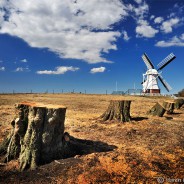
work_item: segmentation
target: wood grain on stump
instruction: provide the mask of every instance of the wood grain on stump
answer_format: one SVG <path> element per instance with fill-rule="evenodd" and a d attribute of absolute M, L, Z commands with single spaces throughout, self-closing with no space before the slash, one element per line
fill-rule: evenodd
<path fill-rule="evenodd" d="M 126 122 L 131 120 L 130 113 L 130 107 L 131 101 L 127 100 L 111 100 L 109 105 L 107 109 L 100 117 L 103 121 L 108 121 L 115 120 L 121 122 Z"/>
<path fill-rule="evenodd" d="M 151 114 L 150 115 L 162 117 L 164 114 L 166 110 L 158 103 L 156 103 L 148 112 L 147 114 Z"/>
<path fill-rule="evenodd" d="M 173 114 L 174 110 L 174 102 L 170 101 L 166 101 L 162 103 L 164 104 L 162 105 L 164 109 L 165 109 L 167 114 Z"/>
<path fill-rule="evenodd" d="M 7 150 L 6 161 L 8 161 L 12 159 L 19 158 L 20 166 L 20 171 L 24 170 L 27 168 L 35 169 L 39 164 L 47 163 L 55 159 L 62 158 L 64 153 L 63 146 L 63 142 L 62 142 L 64 131 L 64 123 L 65 119 L 66 107 L 62 106 L 54 105 L 47 105 L 36 103 L 23 102 L 16 105 L 16 118 L 12 122 L 13 129 L 11 133 Z"/>
<path fill-rule="evenodd" d="M 184 104 L 184 99 L 177 99 L 173 102 L 175 102 L 174 106 L 176 109 L 180 109 Z"/>

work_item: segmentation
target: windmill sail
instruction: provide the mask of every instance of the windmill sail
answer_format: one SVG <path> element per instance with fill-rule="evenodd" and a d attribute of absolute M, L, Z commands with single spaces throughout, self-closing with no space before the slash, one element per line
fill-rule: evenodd
<path fill-rule="evenodd" d="M 163 78 L 159 73 L 158 79 L 159 77 L 160 82 L 161 82 L 168 92 L 173 88 L 163 79 Z"/>
<path fill-rule="evenodd" d="M 161 70 L 162 69 L 177 57 L 172 53 L 170 54 L 157 65 L 159 69 L 157 70 Z"/>
<path fill-rule="evenodd" d="M 142 56 L 142 58 L 148 69 L 154 69 L 154 67 L 151 61 L 146 54 L 145 52 Z"/>

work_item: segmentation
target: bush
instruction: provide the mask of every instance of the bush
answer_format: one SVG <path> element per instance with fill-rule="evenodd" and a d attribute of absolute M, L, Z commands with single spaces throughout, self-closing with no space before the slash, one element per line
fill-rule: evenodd
<path fill-rule="evenodd" d="M 184 89 L 182 89 L 182 90 L 178 92 L 178 96 L 180 97 L 184 97 Z"/>

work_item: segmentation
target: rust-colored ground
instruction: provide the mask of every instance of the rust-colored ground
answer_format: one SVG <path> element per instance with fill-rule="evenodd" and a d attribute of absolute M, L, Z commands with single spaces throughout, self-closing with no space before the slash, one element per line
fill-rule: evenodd
<path fill-rule="evenodd" d="M 0 143 L 11 129 L 10 123 L 14 116 L 14 104 L 18 102 L 26 101 L 43 103 L 46 104 L 63 105 L 67 107 L 67 111 L 65 125 L 65 130 L 71 135 L 76 138 L 90 140 L 90 145 L 92 142 L 96 149 L 91 150 L 84 155 L 77 155 L 71 158 L 53 161 L 51 164 L 44 165 L 33 171 L 27 171 L 20 173 L 18 170 L 18 161 L 12 161 L 6 165 L 0 164 L 0 183 L 79 183 L 83 184 L 94 183 L 158 183 L 158 176 L 160 180 L 164 179 L 165 183 L 179 183 L 183 182 L 184 174 L 184 108 L 175 111 L 174 115 L 166 115 L 162 118 L 149 116 L 145 113 L 157 102 L 161 102 L 169 99 L 165 97 L 144 97 L 122 96 L 100 95 L 66 94 L 22 94 L 18 95 L 0 95 Z M 132 100 L 131 110 L 132 122 L 122 124 L 115 122 L 101 122 L 96 120 L 107 108 L 110 100 L 125 99 Z"/>

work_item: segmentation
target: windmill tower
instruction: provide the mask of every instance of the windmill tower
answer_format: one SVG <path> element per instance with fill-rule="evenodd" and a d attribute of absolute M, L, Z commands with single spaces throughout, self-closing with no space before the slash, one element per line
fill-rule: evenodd
<path fill-rule="evenodd" d="M 147 70 L 145 74 L 143 74 L 143 83 L 142 81 L 143 89 L 143 93 L 160 93 L 160 89 L 158 85 L 158 78 L 168 92 L 172 89 L 169 84 L 165 81 L 161 75 L 161 70 L 166 66 L 177 57 L 172 53 L 170 54 L 157 65 L 158 69 L 155 69 L 155 68 L 151 61 L 146 54 L 145 52 L 142 56 L 142 58 L 147 67 Z"/>

